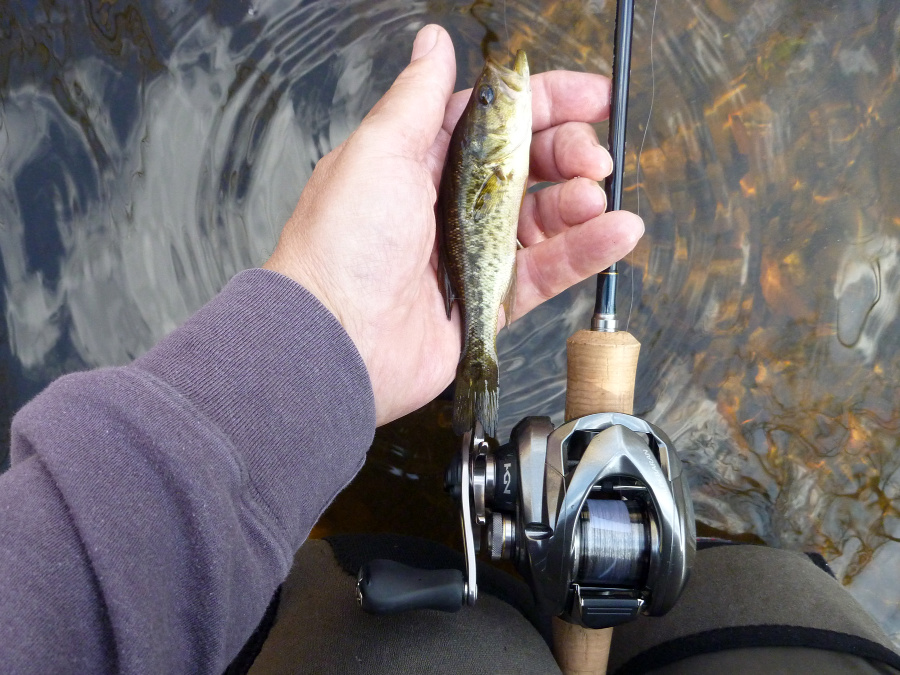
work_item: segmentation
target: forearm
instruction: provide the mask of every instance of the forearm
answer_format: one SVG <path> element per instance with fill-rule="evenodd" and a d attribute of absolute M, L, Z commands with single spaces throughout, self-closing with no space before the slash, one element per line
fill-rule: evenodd
<path fill-rule="evenodd" d="M 374 431 L 374 405 L 367 372 L 350 340 L 332 316 L 301 287 L 275 273 L 257 270 L 241 274 L 189 321 L 131 366 L 73 375 L 58 380 L 19 413 L 13 423 L 13 468 L 0 479 L 5 512 L 0 520 L 0 566 L 12 572 L 0 586 L 0 619 L 6 647 L 17 649 L 17 661 L 45 673 L 48 659 L 74 659 L 86 670 L 221 672 L 252 630 L 289 567 L 293 555 L 324 508 L 360 467 Z M 60 635 L 74 637 L 73 644 L 61 644 Z"/>

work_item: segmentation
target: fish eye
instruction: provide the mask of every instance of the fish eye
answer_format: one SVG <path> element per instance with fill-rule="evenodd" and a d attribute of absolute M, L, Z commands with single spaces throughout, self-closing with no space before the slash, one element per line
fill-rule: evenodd
<path fill-rule="evenodd" d="M 479 96 L 479 102 L 483 105 L 487 105 L 491 104 L 494 100 L 494 91 L 489 85 L 485 85 L 480 88 L 478 98 Z"/>

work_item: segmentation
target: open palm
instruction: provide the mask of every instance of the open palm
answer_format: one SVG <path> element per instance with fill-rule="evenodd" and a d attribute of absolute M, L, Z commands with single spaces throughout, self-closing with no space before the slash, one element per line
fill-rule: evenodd
<path fill-rule="evenodd" d="M 412 61 L 348 140 L 320 161 L 307 184 L 273 254 L 265 266 L 293 278 L 313 293 L 339 320 L 356 345 L 368 369 L 374 391 L 378 424 L 386 423 L 427 403 L 452 381 L 461 351 L 461 325 L 457 308 L 448 322 L 436 272 L 435 202 L 450 136 L 469 96 L 468 91 L 451 94 L 455 78 L 455 55 L 448 33 L 436 26 L 425 26 L 415 40 Z M 533 76 L 533 131 L 530 182 L 549 181 L 558 184 L 526 196 L 520 215 L 518 237 L 524 247 L 517 255 L 517 294 L 513 320 L 551 297 L 627 255 L 644 231 L 639 217 L 626 212 L 605 213 L 605 197 L 597 182 L 611 172 L 611 159 L 588 124 L 607 117 L 610 83 L 602 76 L 558 71 Z"/>

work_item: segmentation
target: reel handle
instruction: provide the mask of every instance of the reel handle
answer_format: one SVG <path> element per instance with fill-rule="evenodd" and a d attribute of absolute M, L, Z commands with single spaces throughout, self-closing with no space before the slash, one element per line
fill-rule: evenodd
<path fill-rule="evenodd" d="M 466 590 L 462 571 L 454 569 L 423 570 L 385 559 L 376 559 L 362 566 L 357 577 L 357 600 L 362 610 L 374 614 L 392 614 L 418 609 L 430 609 L 448 612 L 457 612 L 463 604 Z"/>

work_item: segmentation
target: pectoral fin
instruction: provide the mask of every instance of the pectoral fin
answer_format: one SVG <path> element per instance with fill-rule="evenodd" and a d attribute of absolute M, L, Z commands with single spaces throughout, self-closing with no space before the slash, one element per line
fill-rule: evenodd
<path fill-rule="evenodd" d="M 500 204 L 502 192 L 504 185 L 512 175 L 504 175 L 499 168 L 495 168 L 493 172 L 489 175 L 480 188 L 476 197 L 473 207 L 473 214 L 474 220 L 478 221 L 486 218 L 493 208 Z"/>
<path fill-rule="evenodd" d="M 438 252 L 438 262 L 437 273 L 439 286 L 443 296 L 448 320 L 451 316 L 452 307 L 454 300 L 456 300 L 445 262 L 444 246 L 440 246 Z"/>

